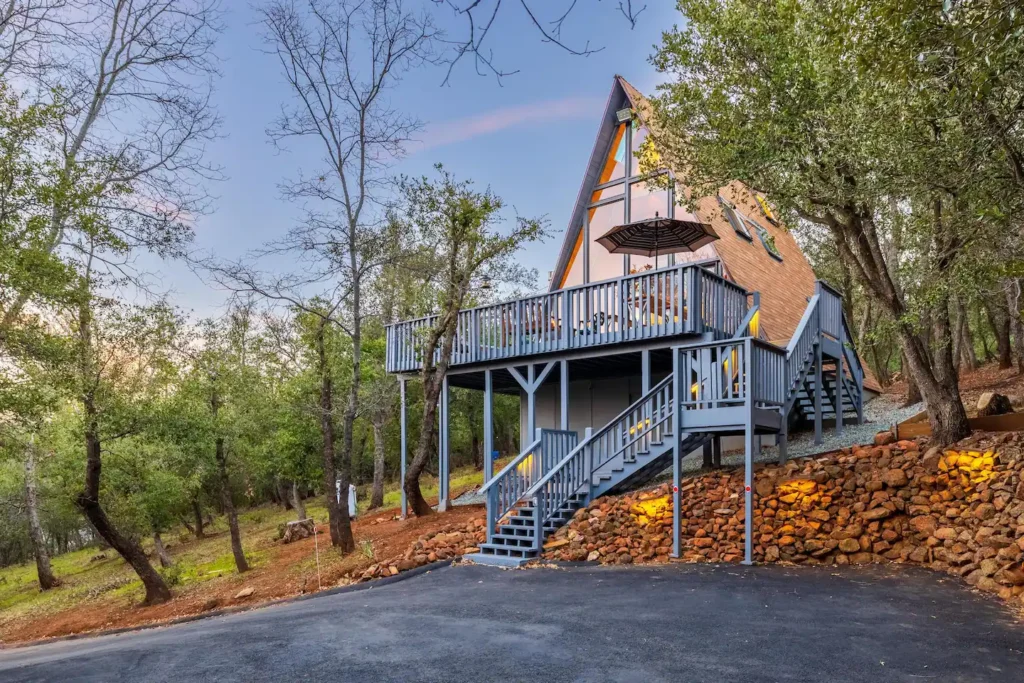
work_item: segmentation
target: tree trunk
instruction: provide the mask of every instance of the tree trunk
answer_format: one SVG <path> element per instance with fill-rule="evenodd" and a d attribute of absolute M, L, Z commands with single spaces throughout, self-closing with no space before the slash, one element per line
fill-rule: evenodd
<path fill-rule="evenodd" d="M 293 503 L 289 494 L 289 488 L 285 481 L 279 477 L 275 477 L 274 482 L 278 501 L 282 506 L 285 511 L 293 509 Z M 300 517 L 300 519 L 304 519 L 306 517 Z"/>
<path fill-rule="evenodd" d="M 85 301 L 78 306 L 79 380 L 82 384 L 81 404 L 85 428 L 84 441 L 86 460 L 83 490 L 76 496 L 76 505 L 92 526 L 101 539 L 116 551 L 129 564 L 139 577 L 145 589 L 144 604 L 155 604 L 169 601 L 171 593 L 164 580 L 149 562 L 139 543 L 132 538 L 122 535 L 111 523 L 100 503 L 102 467 L 102 448 L 99 433 L 99 413 L 95 401 L 95 384 L 97 375 L 92 340 L 92 312 L 88 302 L 91 292 L 87 289 L 84 293 Z"/>
<path fill-rule="evenodd" d="M 433 510 L 422 494 L 419 481 L 420 476 L 425 468 L 430 455 L 434 430 L 433 423 L 437 418 L 437 399 L 439 392 L 428 389 L 425 381 L 424 388 L 424 405 L 421 429 L 412 460 L 408 465 L 403 486 L 406 492 L 407 503 L 409 507 L 416 516 L 424 516 L 433 514 Z"/>
<path fill-rule="evenodd" d="M 215 444 L 215 452 L 219 473 L 222 503 L 228 520 L 231 542 L 231 546 L 237 570 L 240 574 L 248 571 L 249 567 L 242 547 L 237 515 L 232 496 L 229 476 L 227 468 L 223 437 L 217 436 Z"/>
<path fill-rule="evenodd" d="M 385 446 L 383 424 L 375 420 L 372 424 L 374 443 L 374 461 L 373 482 L 371 496 L 368 509 L 375 509 L 383 506 L 384 502 Z"/>
<path fill-rule="evenodd" d="M 959 347 L 961 363 L 964 366 L 970 371 L 976 370 L 979 364 L 974 345 L 974 340 L 971 332 L 969 315 L 962 299 L 957 297 L 956 302 L 960 323 L 960 342 Z"/>
<path fill-rule="evenodd" d="M 902 360 L 902 371 L 907 383 L 907 392 L 904 403 L 905 406 L 910 406 L 919 403 L 923 400 L 921 393 L 913 374 L 906 359 L 906 355 L 904 352 Z"/>
<path fill-rule="evenodd" d="M 406 476 L 403 486 L 406 492 L 407 503 L 417 516 L 426 516 L 434 512 L 423 496 L 419 483 L 419 479 L 427 464 L 433 448 L 437 417 L 438 402 L 449 363 L 454 342 L 455 325 L 459 308 L 464 297 L 455 297 L 450 294 L 451 302 L 445 307 L 446 312 L 426 345 L 424 358 L 429 359 L 434 357 L 434 352 L 440 342 L 440 362 L 435 366 L 425 362 L 421 373 L 424 396 L 424 404 L 420 430 L 413 457 L 407 469 Z"/>
<path fill-rule="evenodd" d="M 896 323 L 896 330 L 909 372 L 908 378 L 913 380 L 927 405 L 933 436 L 940 444 L 952 443 L 970 435 L 970 428 L 958 389 L 958 378 L 953 367 L 949 342 L 948 291 L 941 295 L 942 304 L 932 313 L 940 319 L 931 321 L 942 338 L 938 341 L 945 350 L 937 359 L 933 358 L 914 328 L 906 321 L 907 307 L 901 290 L 890 272 L 884 256 L 870 207 L 861 206 L 852 202 L 841 207 L 842 212 L 815 218 L 818 222 L 827 225 L 833 233 L 841 257 L 853 266 L 861 285 Z M 938 274 L 948 269 L 957 252 L 944 237 L 947 232 L 941 222 L 942 214 L 941 202 L 935 202 L 935 238 L 934 253 L 943 255 L 943 259 L 933 265 Z"/>
<path fill-rule="evenodd" d="M 1013 348 L 1016 365 L 1019 374 L 1024 374 L 1024 319 L 1021 312 L 1021 283 L 1019 278 L 1008 278 L 1004 285 L 1010 322 L 1013 338 Z"/>
<path fill-rule="evenodd" d="M 192 509 L 194 517 L 194 534 L 197 539 L 201 539 L 205 537 L 204 528 L 204 522 L 201 505 L 198 497 L 192 498 Z"/>
<path fill-rule="evenodd" d="M 1000 303 L 996 303 L 986 300 L 984 305 L 996 342 L 997 361 L 1000 368 L 1005 369 L 1013 366 L 1011 342 L 1010 337 L 1010 326 L 1007 314 Z"/>
<path fill-rule="evenodd" d="M 343 552 L 354 551 L 355 544 L 351 529 L 351 521 L 348 514 L 348 481 L 343 482 L 339 497 L 338 486 L 338 477 L 335 460 L 334 449 L 333 385 L 331 372 L 326 354 L 325 333 L 326 320 L 321 320 L 318 325 L 316 336 L 316 343 L 321 383 L 320 390 L 320 421 L 322 441 L 322 458 L 325 502 L 328 512 L 329 529 L 332 546 L 339 548 Z"/>
<path fill-rule="evenodd" d="M 166 550 L 159 532 L 154 532 L 154 541 L 155 551 L 162 567 L 166 568 L 171 566 L 174 564 Z"/>
<path fill-rule="evenodd" d="M 291 486 L 291 493 L 292 503 L 296 511 L 298 520 L 302 520 L 307 519 L 307 514 L 306 510 L 300 489 L 297 483 L 293 479 Z"/>
<path fill-rule="evenodd" d="M 168 601 L 171 597 L 170 591 L 163 579 L 150 563 L 140 545 L 134 540 L 120 534 L 110 522 L 99 502 L 99 496 L 101 469 L 101 443 L 97 435 L 95 422 L 90 422 L 85 434 L 86 466 L 85 489 L 77 495 L 76 504 L 101 538 L 123 558 L 133 569 L 141 580 L 145 589 L 144 604 L 150 605 Z M 91 412 L 87 407 L 87 415 Z"/>
<path fill-rule="evenodd" d="M 249 568 L 242 546 L 237 515 L 232 496 L 229 475 L 227 466 L 224 440 L 223 436 L 218 435 L 215 439 L 215 456 L 219 474 L 222 504 L 228 520 L 232 551 L 238 573 L 245 573 Z M 215 377 L 212 381 L 211 400 L 211 409 L 214 420 L 215 428 L 219 429 L 218 417 L 220 405 L 219 394 Z"/>
<path fill-rule="evenodd" d="M 34 440 L 27 448 L 25 468 L 25 488 L 30 538 L 36 565 L 38 582 L 42 590 L 48 590 L 61 584 L 51 570 L 50 558 L 38 512 L 37 482 Z"/>

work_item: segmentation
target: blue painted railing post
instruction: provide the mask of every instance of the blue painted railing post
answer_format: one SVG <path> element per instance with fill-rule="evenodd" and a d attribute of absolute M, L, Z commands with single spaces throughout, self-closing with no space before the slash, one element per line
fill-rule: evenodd
<path fill-rule="evenodd" d="M 536 493 L 534 504 L 534 548 L 538 553 L 542 550 L 544 541 L 545 492 L 542 486 Z"/>
<path fill-rule="evenodd" d="M 487 527 L 486 531 L 488 544 L 493 542 L 493 536 L 496 525 L 495 512 L 497 509 L 497 486 L 493 486 L 487 491 L 486 506 L 486 515 Z"/>
<path fill-rule="evenodd" d="M 561 296 L 562 302 L 561 320 L 562 330 L 562 337 L 561 341 L 563 350 L 571 348 L 573 324 L 572 319 L 572 298 L 570 292 L 563 291 Z"/>
<path fill-rule="evenodd" d="M 819 445 L 823 442 L 822 411 L 822 395 L 823 391 L 822 382 L 823 341 L 821 323 L 822 300 L 818 297 L 814 317 L 815 332 L 814 336 L 815 342 L 814 361 L 815 383 L 813 400 L 814 404 L 814 444 Z M 820 291 L 820 283 L 816 283 L 816 290 Z"/>
<path fill-rule="evenodd" d="M 701 305 L 700 280 L 698 269 L 690 267 L 687 271 L 687 297 L 687 313 L 688 327 L 690 332 L 698 334 L 704 332 L 704 316 Z"/>

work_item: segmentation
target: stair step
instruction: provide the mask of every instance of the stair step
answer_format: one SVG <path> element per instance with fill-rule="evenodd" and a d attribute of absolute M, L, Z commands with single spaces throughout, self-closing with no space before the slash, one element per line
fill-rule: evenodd
<path fill-rule="evenodd" d="M 493 555 L 516 558 L 523 558 L 528 559 L 536 556 L 537 552 L 532 549 L 511 547 L 492 543 L 484 543 L 479 545 L 480 553 L 486 555 Z"/>

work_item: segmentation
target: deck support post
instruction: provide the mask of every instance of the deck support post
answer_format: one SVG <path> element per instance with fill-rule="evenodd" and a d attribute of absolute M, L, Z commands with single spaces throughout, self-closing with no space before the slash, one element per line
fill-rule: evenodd
<path fill-rule="evenodd" d="M 536 429 L 536 404 L 535 367 L 534 363 L 530 363 L 527 368 L 527 378 L 528 383 L 527 394 L 527 418 L 526 441 L 521 445 L 521 449 L 526 447 L 531 441 Z"/>
<path fill-rule="evenodd" d="M 673 403 L 673 439 L 672 454 L 673 470 L 672 487 L 673 517 L 672 558 L 679 558 L 681 554 L 681 507 L 680 484 L 681 470 L 682 410 L 681 391 L 682 385 L 678 351 L 673 350 L 673 371 L 674 395 L 676 399 Z"/>
<path fill-rule="evenodd" d="M 823 443 L 822 406 L 822 373 L 821 369 L 822 357 L 821 344 L 819 342 L 816 348 L 815 355 L 815 361 L 814 380 L 815 384 L 813 400 L 814 410 L 814 444 L 819 445 Z"/>
<path fill-rule="evenodd" d="M 722 468 L 722 446 L 721 437 L 715 436 L 712 440 L 712 451 L 713 455 L 712 460 L 713 467 L 718 468 Z"/>
<path fill-rule="evenodd" d="M 400 394 L 400 479 L 401 485 L 400 490 L 401 512 L 401 518 L 406 520 L 408 511 L 408 505 L 404 485 L 406 471 L 407 451 L 407 403 L 406 399 L 407 383 L 406 377 L 399 378 Z"/>
<path fill-rule="evenodd" d="M 449 457 L 450 453 L 449 442 L 449 381 L 447 375 L 443 380 L 440 400 L 441 408 L 439 412 L 440 419 L 439 438 L 440 445 L 439 462 L 439 485 L 438 512 L 448 511 L 451 507 L 449 487 Z"/>
<path fill-rule="evenodd" d="M 494 441 L 493 418 L 493 371 L 487 368 L 484 372 L 484 394 L 483 417 L 483 447 L 484 451 L 483 466 L 483 481 L 488 482 L 493 476 L 493 453 Z"/>
<path fill-rule="evenodd" d="M 528 437 L 536 432 L 536 392 L 559 361 L 551 361 L 546 364 L 538 374 L 536 370 L 536 365 L 532 363 L 527 365 L 527 378 L 523 376 L 514 366 L 509 366 L 508 371 L 526 394 L 527 402 L 526 429 L 521 431 L 520 450 L 525 449 L 530 442 Z"/>
<path fill-rule="evenodd" d="M 569 385 L 568 360 L 560 360 L 560 429 L 566 432 L 569 428 Z"/>
<path fill-rule="evenodd" d="M 703 468 L 712 468 L 714 465 L 713 438 L 704 444 L 703 449 Z"/>
<path fill-rule="evenodd" d="M 783 466 L 786 462 L 788 457 L 788 422 L 789 424 L 788 416 L 784 412 L 782 419 L 781 429 L 777 436 L 778 456 L 779 454 L 778 464 Z"/>
<path fill-rule="evenodd" d="M 814 371 L 814 380 L 815 384 L 813 400 L 814 408 L 814 444 L 819 445 L 823 443 L 822 430 L 822 396 L 823 392 L 822 381 L 822 359 L 823 361 L 821 332 L 819 324 L 818 333 L 818 337 L 815 349 L 814 362 L 815 366 Z M 820 317 L 820 307 L 819 309 L 819 319 Z"/>
<path fill-rule="evenodd" d="M 744 504 L 745 510 L 744 533 L 745 537 L 744 546 L 744 559 L 742 563 L 746 565 L 753 565 L 753 460 L 755 433 L 753 393 L 748 383 L 745 401 L 746 405 L 745 416 L 745 441 Z M 751 358 L 752 346 L 750 338 L 745 341 L 746 350 L 744 355 L 746 376 L 751 378 Z"/>
<path fill-rule="evenodd" d="M 641 351 L 641 372 L 642 394 L 645 394 L 650 391 L 651 385 L 651 376 L 650 353 L 650 349 L 645 349 Z"/>
<path fill-rule="evenodd" d="M 845 380 L 844 373 L 844 340 L 845 324 L 840 313 L 840 325 L 838 341 L 839 354 L 836 363 L 836 381 L 834 395 L 836 420 L 835 425 L 836 436 L 843 434 L 843 396 Z"/>

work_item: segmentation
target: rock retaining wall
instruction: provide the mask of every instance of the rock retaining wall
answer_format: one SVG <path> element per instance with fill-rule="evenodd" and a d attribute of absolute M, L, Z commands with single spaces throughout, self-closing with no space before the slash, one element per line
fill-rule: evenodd
<path fill-rule="evenodd" d="M 963 577 L 968 584 L 1024 606 L 1024 462 L 1022 433 L 977 434 L 946 451 L 910 441 L 845 449 L 837 454 L 755 469 L 754 560 L 760 562 L 837 565 L 888 562 L 914 563 Z M 546 559 L 624 564 L 668 561 L 672 543 L 672 501 L 667 484 L 656 488 L 594 501 L 548 541 Z M 743 552 L 742 470 L 713 472 L 684 481 L 682 488 L 682 560 L 739 562 Z"/>

